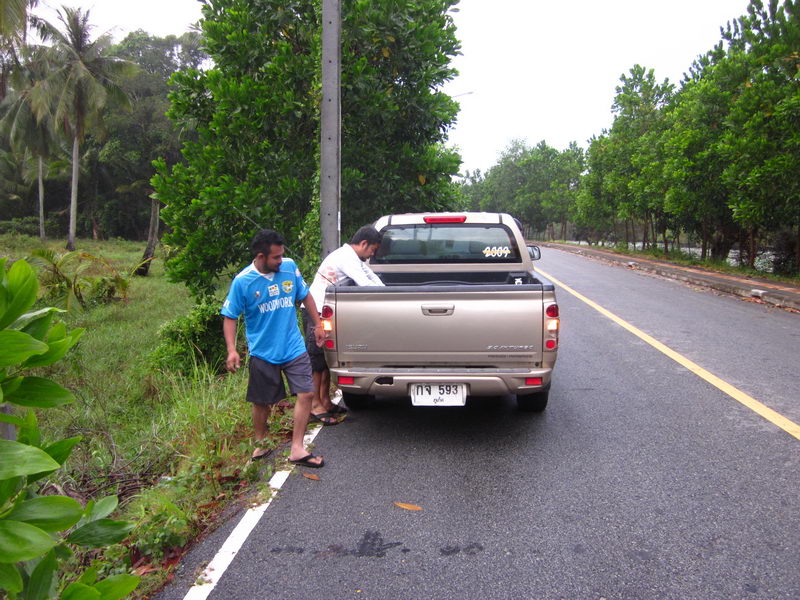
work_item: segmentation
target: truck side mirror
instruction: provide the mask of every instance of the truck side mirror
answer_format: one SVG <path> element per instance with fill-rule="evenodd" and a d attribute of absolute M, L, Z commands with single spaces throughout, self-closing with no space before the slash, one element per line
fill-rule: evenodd
<path fill-rule="evenodd" d="M 530 258 L 535 261 L 541 259 L 541 252 L 539 247 L 532 245 L 527 246 L 527 247 Z"/>

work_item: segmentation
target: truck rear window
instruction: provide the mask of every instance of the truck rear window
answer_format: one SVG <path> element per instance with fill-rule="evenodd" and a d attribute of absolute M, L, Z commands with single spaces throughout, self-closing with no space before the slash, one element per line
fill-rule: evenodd
<path fill-rule="evenodd" d="M 437 224 L 398 225 L 389 226 L 383 229 L 383 241 L 375 256 L 370 261 L 374 264 L 415 263 L 425 264 L 448 263 L 509 263 L 520 262 L 520 251 L 510 230 L 502 224 Z"/>

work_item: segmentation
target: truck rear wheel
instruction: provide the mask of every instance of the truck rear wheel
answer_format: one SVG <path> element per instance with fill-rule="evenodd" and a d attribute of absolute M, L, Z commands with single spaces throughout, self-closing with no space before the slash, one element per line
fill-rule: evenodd
<path fill-rule="evenodd" d="M 517 394 L 517 401 L 518 409 L 527 412 L 540 412 L 544 411 L 548 403 L 549 395 L 549 385 L 547 388 L 541 391 L 530 394 Z"/>
<path fill-rule="evenodd" d="M 355 411 L 362 410 L 368 407 L 372 399 L 372 396 L 368 395 L 355 394 L 342 391 L 342 399 L 348 408 Z"/>

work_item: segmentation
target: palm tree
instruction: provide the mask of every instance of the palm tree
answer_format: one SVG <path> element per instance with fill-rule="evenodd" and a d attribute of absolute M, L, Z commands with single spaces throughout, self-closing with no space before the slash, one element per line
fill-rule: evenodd
<path fill-rule="evenodd" d="M 17 65 L 18 61 L 17 53 L 19 48 L 25 46 L 26 41 L 30 10 L 38 5 L 39 0 L 1 0 L 0 5 L 0 102 L 4 99 L 7 92 L 9 75 Z M 38 26 L 38 19 L 33 25 Z"/>
<path fill-rule="evenodd" d="M 44 215 L 44 160 L 49 157 L 55 145 L 54 132 L 46 86 L 50 65 L 46 49 L 38 47 L 25 47 L 23 51 L 24 61 L 12 75 L 12 92 L 6 97 L 3 106 L 6 110 L 0 124 L 0 129 L 6 136 L 14 150 L 21 153 L 26 152 L 37 160 L 39 199 L 39 229 L 40 239 L 45 240 Z"/>
<path fill-rule="evenodd" d="M 69 227 L 67 250 L 74 250 L 76 233 L 80 146 L 88 129 L 102 130 L 103 109 L 112 102 L 127 107 L 131 104 L 119 82 L 122 78 L 133 74 L 136 68 L 133 63 L 107 55 L 112 41 L 109 35 L 105 34 L 92 41 L 89 20 L 89 12 L 64 6 L 59 12 L 59 19 L 65 28 L 63 33 L 49 23 L 43 23 L 41 28 L 44 40 L 52 42 L 52 57 L 54 69 L 48 80 L 48 91 L 53 100 L 52 107 L 53 121 L 63 127 L 64 132 L 72 141 L 72 172 Z"/>

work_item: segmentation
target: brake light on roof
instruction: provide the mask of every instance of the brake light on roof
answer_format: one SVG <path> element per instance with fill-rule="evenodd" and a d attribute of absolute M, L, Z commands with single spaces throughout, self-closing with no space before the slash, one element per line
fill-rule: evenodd
<path fill-rule="evenodd" d="M 466 220 L 466 215 L 453 215 L 451 216 L 427 216 L 423 217 L 424 222 L 428 224 L 441 223 L 464 223 Z"/>

